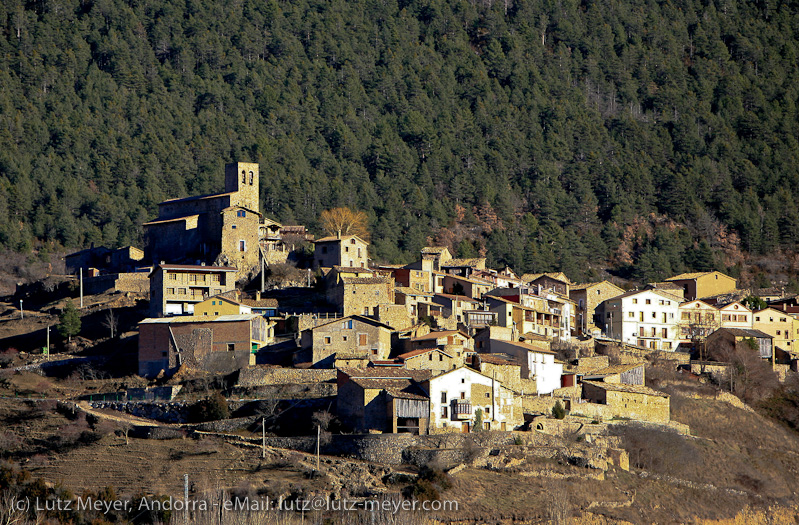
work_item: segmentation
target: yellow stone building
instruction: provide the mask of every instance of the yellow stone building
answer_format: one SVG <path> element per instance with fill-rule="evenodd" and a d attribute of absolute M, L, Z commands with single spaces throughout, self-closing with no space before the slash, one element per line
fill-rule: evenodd
<path fill-rule="evenodd" d="M 754 320 L 752 328 L 763 332 L 773 337 L 773 346 L 788 352 L 799 352 L 797 348 L 797 341 L 799 341 L 799 321 L 787 313 L 773 308 L 767 308 L 754 313 Z"/>
<path fill-rule="evenodd" d="M 666 279 L 666 281 L 682 286 L 684 290 L 684 296 L 686 300 L 709 297 L 734 291 L 737 287 L 737 280 L 718 271 L 707 272 L 685 273 Z"/>

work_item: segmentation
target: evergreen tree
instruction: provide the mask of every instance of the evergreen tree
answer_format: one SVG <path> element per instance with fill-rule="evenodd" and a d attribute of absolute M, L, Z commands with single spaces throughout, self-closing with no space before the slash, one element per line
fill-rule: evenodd
<path fill-rule="evenodd" d="M 58 333 L 70 342 L 71 342 L 71 338 L 79 333 L 81 329 L 81 319 L 80 314 L 71 299 L 67 299 L 64 307 L 59 317 Z"/>

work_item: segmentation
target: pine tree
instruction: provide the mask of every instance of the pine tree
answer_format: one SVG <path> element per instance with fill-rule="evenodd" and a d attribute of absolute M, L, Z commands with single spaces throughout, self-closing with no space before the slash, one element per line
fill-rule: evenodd
<path fill-rule="evenodd" d="M 80 313 L 73 303 L 71 299 L 68 299 L 59 317 L 60 324 L 58 326 L 58 331 L 61 336 L 66 338 L 71 343 L 71 338 L 79 333 L 81 329 L 81 322 Z"/>

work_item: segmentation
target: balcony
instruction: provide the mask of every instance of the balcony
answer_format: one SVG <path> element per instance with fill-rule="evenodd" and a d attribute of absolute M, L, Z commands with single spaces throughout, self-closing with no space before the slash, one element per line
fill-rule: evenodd
<path fill-rule="evenodd" d="M 470 400 L 452 400 L 452 409 L 451 411 L 453 419 L 470 419 L 472 415 L 472 406 Z"/>

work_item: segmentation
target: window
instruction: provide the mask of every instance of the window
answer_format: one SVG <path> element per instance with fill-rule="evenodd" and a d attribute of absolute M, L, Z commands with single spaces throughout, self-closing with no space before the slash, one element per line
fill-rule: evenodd
<path fill-rule="evenodd" d="M 645 302 L 648 305 L 652 304 L 651 303 L 651 299 L 646 299 Z"/>
<path fill-rule="evenodd" d="M 634 318 L 635 317 L 635 313 L 631 311 L 631 312 L 628 313 L 628 317 L 630 318 Z"/>
<path fill-rule="evenodd" d="M 461 378 L 461 383 L 464 384 L 465 382 L 465 378 Z"/>
<path fill-rule="evenodd" d="M 490 416 L 490 407 L 485 407 L 485 411 L 484 409 L 485 415 Z"/>
<path fill-rule="evenodd" d="M 448 418 L 448 407 L 446 406 L 442 406 L 441 409 L 441 418 Z"/>
<path fill-rule="evenodd" d="M 347 337 L 346 335 L 342 337 L 342 340 L 345 342 L 349 341 L 348 340 L 348 335 Z"/>
<path fill-rule="evenodd" d="M 667 328 L 663 328 L 662 331 L 662 338 L 667 339 L 668 337 L 668 330 Z"/>
<path fill-rule="evenodd" d="M 632 301 L 633 304 L 638 304 L 638 302 L 637 298 L 634 298 Z"/>
<path fill-rule="evenodd" d="M 486 392 L 485 395 L 486 398 L 490 398 L 490 393 Z"/>
<path fill-rule="evenodd" d="M 433 361 L 433 356 L 432 351 L 429 355 L 429 361 Z"/>
<path fill-rule="evenodd" d="M 172 280 L 177 280 L 177 275 L 175 274 L 169 274 L 169 279 Z"/>
<path fill-rule="evenodd" d="M 324 337 L 324 344 L 331 344 L 331 337 L 327 336 L 328 337 Z"/>
<path fill-rule="evenodd" d="M 372 349 L 372 353 L 373 355 L 377 355 L 378 354 L 378 350 L 376 349 Z"/>
<path fill-rule="evenodd" d="M 356 242 L 354 238 L 352 240 L 351 238 L 350 244 L 354 244 L 352 245 L 356 244 Z"/>
<path fill-rule="evenodd" d="M 242 184 L 246 184 L 246 171 L 243 170 L 242 173 Z"/>
<path fill-rule="evenodd" d="M 781 331 L 779 330 L 777 330 L 776 333 L 777 336 L 780 336 L 781 335 Z"/>
<path fill-rule="evenodd" d="M 254 173 L 255 172 L 251 171 L 249 173 L 249 185 L 253 185 L 254 181 Z"/>
<path fill-rule="evenodd" d="M 441 392 L 441 402 L 442 404 L 446 404 L 447 402 L 447 392 L 443 391 L 445 392 Z"/>
<path fill-rule="evenodd" d="M 175 291 L 175 289 L 173 288 L 167 288 L 166 291 L 167 294 L 170 295 L 174 295 Z"/>
<path fill-rule="evenodd" d="M 177 294 L 180 295 L 185 295 L 186 293 L 186 288 L 178 288 L 177 290 Z"/>
<path fill-rule="evenodd" d="M 462 391 L 460 393 L 460 398 L 461 400 L 465 400 L 465 393 L 466 392 Z"/>
<path fill-rule="evenodd" d="M 231 352 L 235 350 L 235 346 L 234 343 L 228 343 L 227 346 L 227 350 Z"/>
<path fill-rule="evenodd" d="M 780 322 L 786 322 L 786 318 L 782 317 L 781 319 L 780 317 Z"/>
<path fill-rule="evenodd" d="M 655 319 L 656 319 L 657 315 L 656 316 L 656 312 L 652 312 L 652 318 Z"/>
<path fill-rule="evenodd" d="M 238 210 L 237 213 L 237 217 L 246 217 L 246 211 L 244 210 Z"/>
<path fill-rule="evenodd" d="M 361 346 L 369 344 L 367 342 L 367 334 L 363 333 L 362 334 L 358 334 L 359 342 L 358 344 Z"/>

